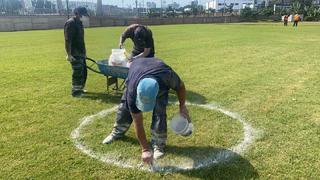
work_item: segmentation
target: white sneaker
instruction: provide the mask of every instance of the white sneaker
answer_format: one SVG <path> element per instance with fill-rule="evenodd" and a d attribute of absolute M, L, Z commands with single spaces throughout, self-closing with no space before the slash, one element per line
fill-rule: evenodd
<path fill-rule="evenodd" d="M 115 136 L 116 135 L 110 134 L 102 141 L 102 144 L 110 144 L 111 143 L 117 139 L 119 138 Z"/>
<path fill-rule="evenodd" d="M 155 147 L 153 153 L 153 158 L 156 160 L 161 158 L 165 155 L 164 150 L 163 148 Z"/>

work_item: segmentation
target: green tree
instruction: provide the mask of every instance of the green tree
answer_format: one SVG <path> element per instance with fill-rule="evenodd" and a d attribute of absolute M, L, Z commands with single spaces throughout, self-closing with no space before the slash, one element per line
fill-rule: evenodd
<path fill-rule="evenodd" d="M 167 7 L 165 12 L 168 17 L 175 17 L 175 11 L 172 6 L 169 6 L 168 9 Z"/>
<path fill-rule="evenodd" d="M 215 14 L 216 10 L 214 9 L 209 8 L 206 12 L 208 16 L 213 15 Z"/>
<path fill-rule="evenodd" d="M 258 15 L 257 11 L 254 9 L 248 8 L 250 7 L 245 7 L 245 8 L 241 10 L 241 12 L 240 16 L 243 17 L 248 18 L 252 18 Z"/>
<path fill-rule="evenodd" d="M 299 1 L 296 1 L 292 3 L 291 8 L 292 12 L 295 13 L 299 13 L 301 8 L 301 5 Z"/>
<path fill-rule="evenodd" d="M 305 6 L 304 8 L 305 16 L 305 20 L 310 21 L 319 20 L 320 14 L 320 8 L 313 5 L 309 6 Z"/>
<path fill-rule="evenodd" d="M 225 11 L 228 13 L 232 14 L 233 12 L 233 6 L 235 5 L 231 4 L 230 5 L 226 5 L 226 7 Z"/>
<path fill-rule="evenodd" d="M 260 16 L 270 16 L 274 14 L 272 13 L 274 13 L 272 8 L 270 7 L 267 7 L 260 9 L 258 13 Z"/>

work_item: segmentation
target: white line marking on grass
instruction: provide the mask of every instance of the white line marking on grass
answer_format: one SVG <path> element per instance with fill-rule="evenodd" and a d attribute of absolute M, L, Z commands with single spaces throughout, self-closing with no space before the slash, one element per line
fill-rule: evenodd
<path fill-rule="evenodd" d="M 122 160 L 116 159 L 116 154 L 112 153 L 102 154 L 94 151 L 89 147 L 85 145 L 85 143 L 80 140 L 83 136 L 82 137 L 80 133 L 82 128 L 93 122 L 95 119 L 102 118 L 113 112 L 117 111 L 117 106 L 110 109 L 104 110 L 96 114 L 82 118 L 79 126 L 71 132 L 71 137 L 73 140 L 76 147 L 85 154 L 95 159 L 97 159 L 103 162 L 116 165 L 117 166 L 125 168 L 135 168 L 148 171 L 167 172 L 173 172 L 177 171 L 186 170 L 197 169 L 214 165 L 219 163 L 228 161 L 232 159 L 237 154 L 241 154 L 245 152 L 248 148 L 254 141 L 256 137 L 258 131 L 255 129 L 240 116 L 239 114 L 223 109 L 216 105 L 212 104 L 204 104 L 206 105 L 187 103 L 187 105 L 202 107 L 202 108 L 217 111 L 222 113 L 234 119 L 239 121 L 243 126 L 243 134 L 244 138 L 240 143 L 233 146 L 227 150 L 222 150 L 218 153 L 212 155 L 201 161 L 201 163 L 189 165 L 178 165 L 174 166 L 170 165 L 164 166 L 159 165 L 156 163 L 150 168 L 143 167 L 141 164 L 135 164 Z"/>

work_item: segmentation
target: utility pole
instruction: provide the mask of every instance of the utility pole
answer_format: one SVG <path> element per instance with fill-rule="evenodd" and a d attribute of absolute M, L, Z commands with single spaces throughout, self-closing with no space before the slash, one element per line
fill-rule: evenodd
<path fill-rule="evenodd" d="M 96 15 L 99 16 L 103 16 L 102 4 L 102 0 L 97 0 L 97 4 Z"/>
<path fill-rule="evenodd" d="M 223 6 L 224 4 L 222 16 L 224 16 L 225 12 L 226 2 L 226 0 L 224 0 Z"/>
<path fill-rule="evenodd" d="M 67 11 L 67 15 L 68 19 L 70 18 L 69 13 L 69 0 L 66 0 Z"/>
<path fill-rule="evenodd" d="M 163 16 L 162 12 L 163 14 L 163 0 L 161 0 L 161 2 L 160 7 L 161 5 L 160 12 L 161 10 L 160 14 L 160 18 L 161 17 Z"/>
<path fill-rule="evenodd" d="M 135 0 L 136 9 L 137 13 L 137 16 L 139 16 L 138 4 L 138 0 Z"/>
<path fill-rule="evenodd" d="M 142 0 L 142 9 L 143 17 L 145 14 L 145 4 L 144 0 Z"/>

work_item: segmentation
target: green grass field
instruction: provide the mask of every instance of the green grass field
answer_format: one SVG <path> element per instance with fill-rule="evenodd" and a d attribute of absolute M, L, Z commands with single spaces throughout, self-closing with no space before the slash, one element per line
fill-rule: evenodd
<path fill-rule="evenodd" d="M 280 24 L 253 24 L 224 24 L 151 26 L 155 38 L 156 56 L 172 66 L 185 82 L 188 92 L 188 101 L 200 104 L 213 103 L 239 114 L 259 132 L 258 139 L 242 154 L 237 154 L 233 159 L 204 169 L 171 173 L 155 173 L 123 168 L 101 162 L 84 154 L 75 147 L 70 134 L 79 124 L 81 118 L 115 106 L 119 103 L 119 94 L 106 94 L 105 77 L 90 72 L 86 89 L 90 92 L 83 98 L 79 99 L 70 97 L 71 73 L 71 66 L 65 59 L 63 30 L 35 31 L 0 33 L 0 92 L 0 179 L 85 179 L 89 178 L 100 179 L 158 179 L 162 178 L 177 179 L 247 179 L 251 178 L 272 179 L 289 179 L 306 178 L 315 179 L 320 177 L 320 99 L 319 32 L 320 24 L 313 23 L 301 23 L 298 28 L 284 27 Z M 216 149 L 227 149 L 243 139 L 243 125 L 220 113 L 191 106 L 189 110 L 196 127 L 194 134 L 189 138 L 183 138 L 175 135 L 169 130 L 167 159 L 181 160 L 181 154 L 193 153 L 202 156 Z M 129 159 L 138 163 L 141 153 L 132 127 L 128 133 L 127 138 L 110 145 L 102 145 L 101 142 L 110 131 L 115 117 L 114 113 L 105 118 L 95 121 L 84 128 L 82 133 L 86 136 L 80 139 L 97 152 L 110 152 L 119 153 L 123 159 Z M 86 43 L 88 56 L 98 59 L 103 59 L 110 55 L 111 49 L 117 47 L 119 36 L 125 27 L 86 29 Z M 172 105 L 168 107 L 169 119 L 177 110 L 176 106 Z M 145 120 L 147 133 L 149 135 L 150 114 Z M 126 46 L 128 51 L 133 44 L 127 40 Z"/>

